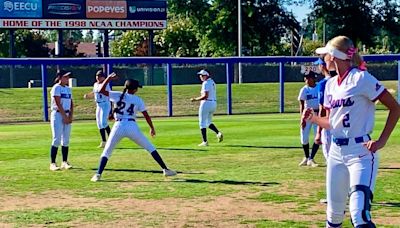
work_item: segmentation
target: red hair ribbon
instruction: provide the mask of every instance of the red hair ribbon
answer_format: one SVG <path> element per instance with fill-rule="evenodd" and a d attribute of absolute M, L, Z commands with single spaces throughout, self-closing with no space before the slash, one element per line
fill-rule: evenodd
<path fill-rule="evenodd" d="M 353 47 L 351 48 L 349 48 L 347 52 L 347 54 L 350 58 L 351 59 L 352 58 L 354 54 L 358 52 L 358 49 Z"/>
<path fill-rule="evenodd" d="M 363 60 L 358 68 L 363 71 L 366 71 L 367 69 L 366 62 L 364 61 Z"/>

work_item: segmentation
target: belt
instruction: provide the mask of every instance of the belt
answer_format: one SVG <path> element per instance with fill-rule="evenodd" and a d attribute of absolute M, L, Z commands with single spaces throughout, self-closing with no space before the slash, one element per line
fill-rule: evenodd
<path fill-rule="evenodd" d="M 69 113 L 71 111 L 69 110 L 64 110 L 65 113 Z M 61 111 L 57 110 L 55 111 L 59 112 Z"/>
<path fill-rule="evenodd" d="M 207 100 L 205 101 L 217 101 L 215 100 L 205 99 Z"/>
<path fill-rule="evenodd" d="M 338 146 L 347 146 L 349 143 L 351 141 L 349 140 L 354 138 L 341 138 L 332 137 L 332 141 Z M 355 137 L 354 139 L 355 143 L 363 143 L 364 141 L 364 136 L 359 136 L 361 137 Z M 368 139 L 369 140 L 371 139 L 370 135 L 366 134 L 368 135 L 366 135 Z"/>
<path fill-rule="evenodd" d="M 116 121 L 124 121 L 122 120 L 131 121 L 135 121 L 135 119 L 131 118 L 127 119 L 116 119 Z"/>
<path fill-rule="evenodd" d="M 319 111 L 319 109 L 313 109 L 315 110 L 313 111 L 318 113 Z"/>

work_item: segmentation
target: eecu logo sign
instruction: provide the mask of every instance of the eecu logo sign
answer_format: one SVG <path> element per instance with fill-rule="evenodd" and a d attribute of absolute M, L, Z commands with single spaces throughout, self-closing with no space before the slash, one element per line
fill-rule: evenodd
<path fill-rule="evenodd" d="M 127 2 L 124 0 L 116 0 L 112 1 L 108 0 L 87 0 L 86 4 L 86 17 L 89 18 L 107 19 L 116 18 L 124 19 L 127 18 Z"/>
<path fill-rule="evenodd" d="M 0 18 L 41 18 L 42 16 L 42 4 L 41 0 L 0 0 Z"/>

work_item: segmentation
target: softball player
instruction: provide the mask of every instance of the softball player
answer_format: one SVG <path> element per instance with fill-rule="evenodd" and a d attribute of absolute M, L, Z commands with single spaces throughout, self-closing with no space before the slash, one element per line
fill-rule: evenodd
<path fill-rule="evenodd" d="M 318 113 L 318 91 L 316 85 L 316 76 L 314 72 L 308 71 L 304 76 L 304 80 L 306 84 L 305 86 L 301 88 L 298 98 L 300 106 L 300 115 L 302 115 L 304 109 L 310 108 L 314 110 L 315 113 Z M 314 137 L 317 131 L 317 125 L 310 122 L 311 121 L 307 121 L 303 124 L 306 126 L 300 128 L 300 136 L 305 156 L 298 166 L 302 166 L 309 165 L 307 166 L 317 167 L 318 165 L 314 160 L 315 155 L 317 152 L 320 144 L 314 143 L 312 149 L 311 156 L 309 153 L 309 136 L 311 128 L 313 128 L 314 134 Z"/>
<path fill-rule="evenodd" d="M 85 100 L 87 98 L 94 97 L 96 104 L 96 121 L 101 137 L 102 140 L 98 148 L 104 148 L 106 143 L 106 131 L 109 136 L 110 134 L 110 128 L 108 124 L 108 120 L 109 114 L 111 110 L 111 104 L 109 98 L 109 97 L 104 95 L 99 92 L 102 84 L 106 77 L 102 70 L 98 70 L 96 74 L 96 81 L 93 86 L 93 90 L 90 94 L 85 94 L 84 96 Z M 109 84 L 107 84 L 106 88 L 106 92 L 111 90 Z"/>
<path fill-rule="evenodd" d="M 117 144 L 122 138 L 126 137 L 130 139 L 147 150 L 161 167 L 163 171 L 164 176 L 172 176 L 177 175 L 175 171 L 168 169 L 156 149 L 144 135 L 140 130 L 136 122 L 136 114 L 138 111 L 142 112 L 150 128 L 150 133 L 153 138 L 156 134 L 151 118 L 147 112 L 143 100 L 135 94 L 140 86 L 138 81 L 136 80 L 129 79 L 125 81 L 125 87 L 123 92 L 109 91 L 106 90 L 107 84 L 113 79 L 117 78 L 116 74 L 113 73 L 107 77 L 100 88 L 100 93 L 109 96 L 110 100 L 114 103 L 114 116 L 116 121 L 112 128 L 109 138 L 106 143 L 105 147 L 101 156 L 98 170 L 96 174 L 92 177 L 91 181 L 95 182 L 100 180 L 103 171 L 111 155 L 113 150 Z"/>
<path fill-rule="evenodd" d="M 217 106 L 216 93 L 216 85 L 210 75 L 207 71 L 203 69 L 197 73 L 202 81 L 201 96 L 195 98 L 191 98 L 192 102 L 196 101 L 200 101 L 199 112 L 199 124 L 203 141 L 197 146 L 208 146 L 207 135 L 207 128 L 209 128 L 215 132 L 217 137 L 218 142 L 223 142 L 223 135 L 212 122 L 212 117 L 215 111 Z"/>
<path fill-rule="evenodd" d="M 60 169 L 69 169 L 73 167 L 68 163 L 69 142 L 71 129 L 71 125 L 73 118 L 73 105 L 71 89 L 68 86 L 68 82 L 71 72 L 61 70 L 57 72 L 55 80 L 55 84 L 52 88 L 50 93 L 51 95 L 51 118 L 50 118 L 52 134 L 52 144 L 50 152 L 51 161 L 50 166 L 50 170 L 55 171 Z M 62 161 L 61 167 L 56 166 L 56 161 L 57 151 L 60 144 L 62 145 Z"/>
<path fill-rule="evenodd" d="M 331 55 L 331 59 L 335 65 L 338 75 L 327 81 L 324 96 L 324 105 L 327 110 L 327 118 L 315 116 L 312 110 L 308 109 L 303 113 L 303 118 L 308 119 L 326 129 L 330 129 L 332 136 L 332 141 L 327 164 L 327 227 L 341 227 L 345 212 L 347 196 L 349 195 L 349 208 L 353 226 L 359 228 L 376 227 L 372 221 L 370 212 L 378 167 L 379 159 L 378 150 L 384 147 L 400 116 L 400 106 L 392 96 L 377 79 L 367 72 L 358 68 L 361 64 L 362 60 L 351 40 L 344 36 L 339 36 L 332 39 L 326 47 L 318 49 L 318 53 L 326 53 Z M 374 124 L 375 103 L 377 99 L 389 109 L 389 114 L 384 128 L 378 140 L 372 140 L 370 137 Z"/>

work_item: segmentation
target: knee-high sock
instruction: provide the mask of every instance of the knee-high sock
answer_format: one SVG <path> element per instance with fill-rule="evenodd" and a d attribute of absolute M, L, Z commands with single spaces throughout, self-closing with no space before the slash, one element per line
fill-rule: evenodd
<path fill-rule="evenodd" d="M 163 161 L 161 157 L 158 153 L 156 149 L 155 151 L 151 152 L 151 154 L 155 161 L 159 164 L 162 169 L 167 169 L 167 167 Z"/>
<path fill-rule="evenodd" d="M 306 158 L 309 158 L 309 144 L 304 144 L 306 145 L 301 145 L 303 146 L 304 154 Z"/>
<path fill-rule="evenodd" d="M 106 140 L 106 132 L 105 128 L 101 128 L 103 129 L 99 129 L 100 134 L 103 142 L 107 141 Z"/>
<path fill-rule="evenodd" d="M 109 126 L 108 125 L 105 129 L 108 135 L 110 135 L 110 131 L 111 131 Z"/>
<path fill-rule="evenodd" d="M 205 128 L 201 128 L 201 132 L 203 140 L 203 142 L 207 142 L 207 129 Z"/>
<path fill-rule="evenodd" d="M 315 142 L 312 147 L 312 149 L 310 159 L 314 159 L 315 156 L 319 148 L 319 144 L 315 144 Z"/>
<path fill-rule="evenodd" d="M 51 146 L 50 156 L 51 158 L 51 163 L 56 163 L 56 159 L 58 148 L 59 147 Z"/>
<path fill-rule="evenodd" d="M 219 131 L 216 126 L 212 123 L 212 124 L 209 125 L 209 128 L 215 132 L 217 135 L 219 132 Z"/>
<path fill-rule="evenodd" d="M 67 146 L 62 146 L 62 153 L 63 161 L 66 162 L 68 161 L 68 157 L 69 147 Z"/>
<path fill-rule="evenodd" d="M 108 158 L 106 157 L 101 157 L 98 169 L 97 174 L 100 174 L 101 175 L 104 170 L 105 167 L 108 161 Z"/>

